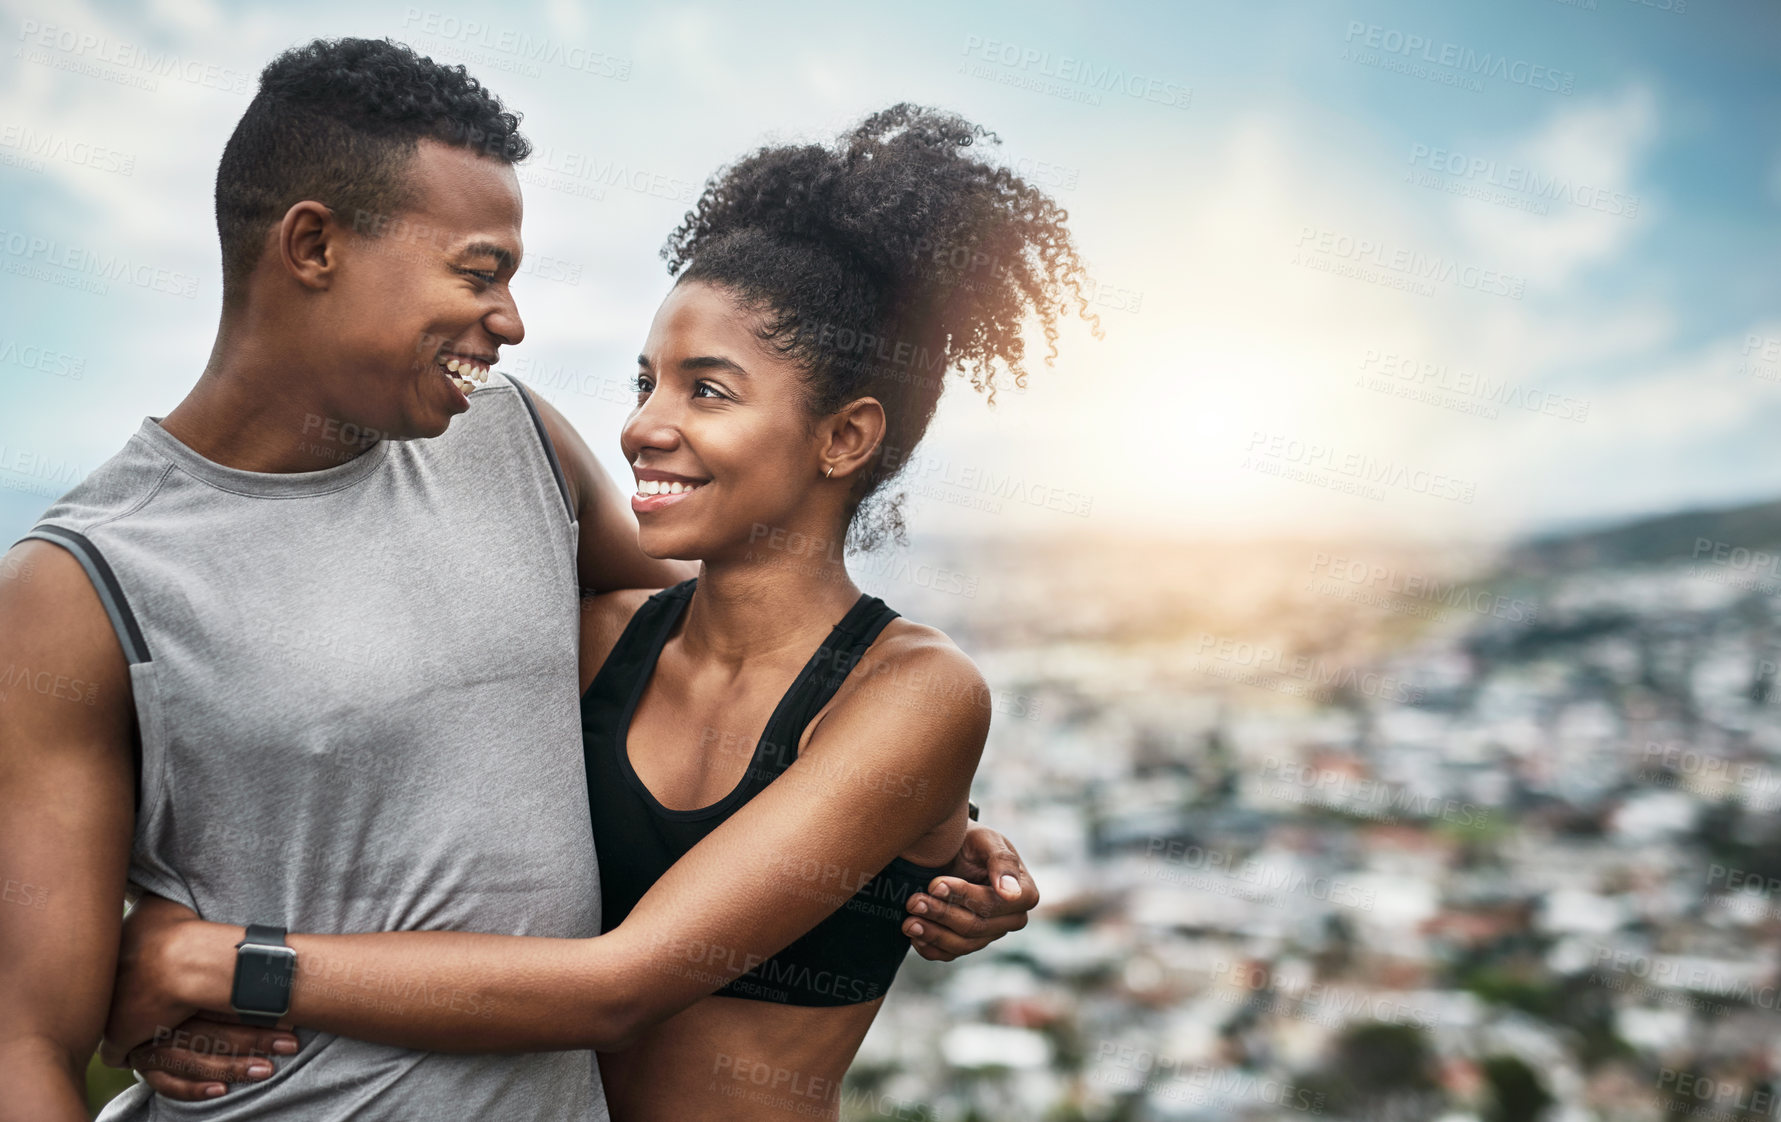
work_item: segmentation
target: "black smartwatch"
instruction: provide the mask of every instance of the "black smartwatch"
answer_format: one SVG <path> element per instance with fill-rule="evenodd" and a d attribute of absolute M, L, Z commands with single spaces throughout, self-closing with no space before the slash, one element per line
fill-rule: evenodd
<path fill-rule="evenodd" d="M 237 957 L 231 999 L 231 1008 L 245 1024 L 271 1028 L 289 1012 L 296 951 L 285 943 L 286 930 L 282 927 L 252 924 L 246 927 L 245 938 L 237 945 Z"/>

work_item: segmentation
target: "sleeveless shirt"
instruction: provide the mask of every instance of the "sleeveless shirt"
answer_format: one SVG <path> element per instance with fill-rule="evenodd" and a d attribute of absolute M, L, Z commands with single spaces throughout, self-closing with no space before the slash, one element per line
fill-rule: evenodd
<path fill-rule="evenodd" d="M 882 629 L 898 615 L 876 597 L 862 596 L 814 653 L 774 711 L 754 748 L 743 777 L 730 793 L 709 806 L 692 810 L 670 810 L 653 797 L 632 767 L 626 745 L 631 720 L 661 652 L 697 585 L 693 579 L 651 596 L 635 614 L 581 700 L 582 728 L 589 798 L 604 891 L 604 930 L 615 929 L 668 868 L 793 764 L 805 728 L 836 691 Z M 907 897 L 945 870 L 917 865 L 899 857 L 858 885 L 852 896 L 835 898 L 836 910 L 792 944 L 716 991 L 719 995 L 805 1006 L 834 1006 L 863 1003 L 883 997 L 911 944 L 901 930 Z M 822 875 L 822 870 L 784 869 L 782 879 L 790 891 Z M 688 948 L 694 970 L 702 960 L 697 948 Z M 891 781 L 914 783 L 914 776 Z"/>
<path fill-rule="evenodd" d="M 527 391 L 497 374 L 438 438 L 379 442 L 349 461 L 317 471 L 285 474 L 237 471 L 203 458 L 148 417 L 121 450 L 54 504 L 29 535 L 68 548 L 87 570 L 125 650 L 140 733 L 139 791 L 129 880 L 220 922 L 278 924 L 303 933 L 451 930 L 584 938 L 600 931 L 600 890 L 577 729 L 577 535 L 560 469 Z M 105 1108 L 105 1121 L 160 1119 L 606 1119 L 594 1053 L 449 1054 L 412 1051 L 299 1028 L 299 1053 L 271 1058 L 275 1074 L 203 1104 L 159 1099 L 138 1082 Z M 387 979 L 342 978 L 368 1001 L 420 996 Z M 464 1009 L 482 999 L 469 989 L 425 994 L 427 1002 Z"/>

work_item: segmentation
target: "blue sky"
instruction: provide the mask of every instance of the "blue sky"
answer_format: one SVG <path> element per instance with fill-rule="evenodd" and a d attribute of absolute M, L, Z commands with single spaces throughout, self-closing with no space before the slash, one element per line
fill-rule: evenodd
<path fill-rule="evenodd" d="M 517 284 L 530 335 L 510 365 L 565 410 L 614 472 L 630 360 L 669 281 L 655 253 L 708 173 L 757 144 L 827 137 L 871 110 L 904 99 L 954 108 L 1002 135 L 1001 156 L 1062 200 L 1094 274 L 1106 338 L 1068 329 L 1060 362 L 990 410 L 964 387 L 949 392 L 915 473 L 911 514 L 919 529 L 1234 536 L 1303 531 L 1482 537 L 1781 494 L 1781 458 L 1769 453 L 1781 406 L 1781 8 L 1756 0 L 1434 3 L 1051 4 L 749 5 L 539 5 L 92 3 L 6 2 L 0 85 L 0 388 L 0 530 L 16 538 L 53 496 L 116 449 L 145 416 L 170 411 L 202 368 L 216 323 L 219 287 L 210 194 L 216 161 L 264 63 L 283 48 L 319 35 L 387 35 L 469 68 L 523 113 L 540 156 L 526 173 L 528 273 Z M 69 250 L 129 262 L 132 278 L 83 292 Z"/>

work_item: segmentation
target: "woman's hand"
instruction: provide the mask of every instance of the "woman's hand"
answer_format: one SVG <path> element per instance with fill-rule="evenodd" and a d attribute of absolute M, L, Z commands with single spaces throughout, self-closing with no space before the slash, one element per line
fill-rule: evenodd
<path fill-rule="evenodd" d="M 905 905 L 911 916 L 902 927 L 918 954 L 930 960 L 948 961 L 981 949 L 1011 931 L 1026 927 L 1029 912 L 1039 903 L 1039 891 L 1011 842 L 997 831 L 973 822 L 968 828 L 948 874 L 932 879 L 927 893 L 912 893 Z"/>
<path fill-rule="evenodd" d="M 222 925 L 203 923 L 190 908 L 154 895 L 144 895 L 126 918 L 121 936 L 117 972 L 100 1056 L 103 1063 L 115 1067 L 126 1067 L 129 1051 L 146 1042 L 170 1040 L 177 1027 L 202 1008 L 188 992 L 181 954 L 182 942 L 201 929 L 215 929 L 225 939 L 229 930 Z"/>
<path fill-rule="evenodd" d="M 253 1082 L 269 1077 L 274 1070 L 268 1056 L 295 1054 L 298 1049 L 298 1039 L 288 1031 L 215 1021 L 203 1015 L 187 1020 L 163 1040 L 143 1045 L 130 1052 L 129 1061 L 156 1094 L 182 1101 L 202 1101 L 225 1094 L 229 1083 Z"/>

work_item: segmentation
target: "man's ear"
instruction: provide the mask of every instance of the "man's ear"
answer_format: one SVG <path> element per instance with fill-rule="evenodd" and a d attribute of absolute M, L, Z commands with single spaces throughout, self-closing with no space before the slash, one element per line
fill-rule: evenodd
<path fill-rule="evenodd" d="M 838 480 L 847 478 L 866 467 L 878 451 L 886 430 L 887 422 L 883 406 L 875 397 L 863 397 L 846 404 L 825 420 L 820 430 L 819 466 L 824 470 L 826 477 Z"/>
<path fill-rule="evenodd" d="M 276 229 L 278 255 L 285 269 L 298 283 L 313 289 L 328 288 L 338 263 L 340 228 L 334 221 L 333 210 L 314 200 L 305 200 L 292 205 Z"/>

